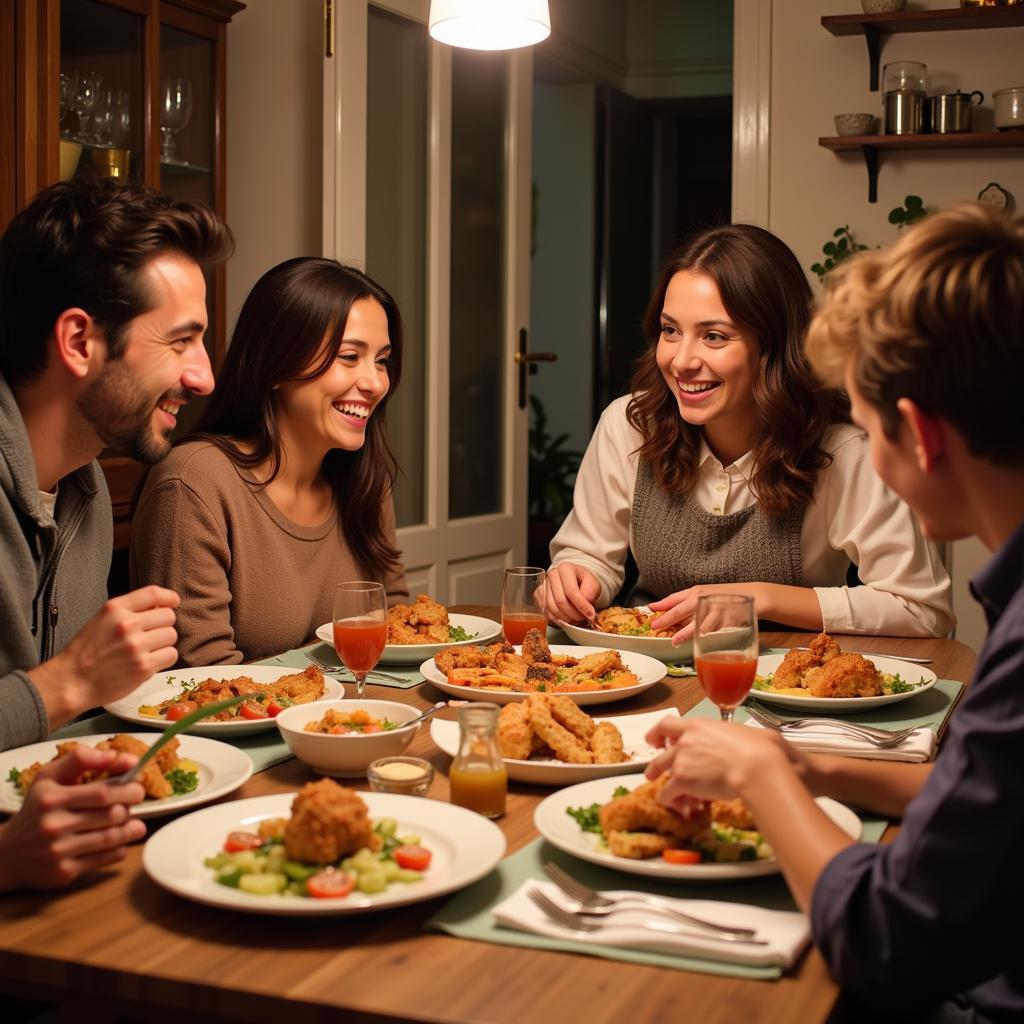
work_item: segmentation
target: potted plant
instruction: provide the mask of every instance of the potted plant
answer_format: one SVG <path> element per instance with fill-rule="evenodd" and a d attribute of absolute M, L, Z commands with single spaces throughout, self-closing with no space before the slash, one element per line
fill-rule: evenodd
<path fill-rule="evenodd" d="M 553 436 L 548 429 L 548 418 L 542 402 L 532 394 L 529 399 L 531 414 L 529 437 L 529 496 L 528 503 L 529 525 L 529 559 L 531 564 L 546 566 L 549 560 L 548 545 L 572 505 L 573 485 L 582 456 L 580 452 L 564 449 L 569 437 L 568 432 Z"/>

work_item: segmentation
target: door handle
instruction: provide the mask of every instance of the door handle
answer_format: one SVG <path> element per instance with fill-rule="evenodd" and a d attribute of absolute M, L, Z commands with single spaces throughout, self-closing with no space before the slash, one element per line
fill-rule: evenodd
<path fill-rule="evenodd" d="M 519 332 L 519 339 L 518 348 L 514 355 L 514 361 L 518 367 L 518 407 L 522 409 L 526 408 L 527 400 L 526 388 L 527 382 L 527 374 L 534 363 L 557 361 L 558 355 L 552 352 L 528 352 L 527 347 L 528 334 L 526 328 L 521 328 Z"/>

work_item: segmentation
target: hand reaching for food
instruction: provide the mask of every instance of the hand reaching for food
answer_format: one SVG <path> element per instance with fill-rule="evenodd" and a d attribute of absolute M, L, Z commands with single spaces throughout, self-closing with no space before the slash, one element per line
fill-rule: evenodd
<path fill-rule="evenodd" d="M 574 623 L 583 621 L 592 622 L 597 614 L 593 602 L 601 597 L 601 585 L 590 571 L 575 563 L 565 562 L 549 568 L 547 573 L 546 608 L 549 619 L 556 624 L 563 622 Z"/>

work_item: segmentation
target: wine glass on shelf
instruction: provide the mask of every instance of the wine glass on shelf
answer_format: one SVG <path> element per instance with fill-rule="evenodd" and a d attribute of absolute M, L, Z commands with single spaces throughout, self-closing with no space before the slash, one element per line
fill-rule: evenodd
<path fill-rule="evenodd" d="M 758 653 L 758 629 L 753 597 L 739 595 L 720 594 L 699 597 L 695 617 L 694 648 L 695 668 L 704 693 L 719 709 L 723 721 L 732 721 L 735 709 L 741 704 L 749 692 L 756 673 Z"/>
<path fill-rule="evenodd" d="M 504 635 L 507 642 L 514 645 L 522 643 L 526 633 L 531 629 L 539 629 L 542 633 L 546 630 L 547 618 L 544 608 L 544 587 L 546 579 L 545 570 L 535 567 L 519 567 L 506 568 L 501 597 L 501 616 Z"/>
<path fill-rule="evenodd" d="M 382 584 L 369 581 L 348 581 L 337 585 L 333 609 L 333 633 L 334 645 L 339 657 L 355 678 L 358 699 L 364 697 L 366 676 L 376 665 L 386 645 L 388 627 L 386 595 Z"/>
<path fill-rule="evenodd" d="M 161 159 L 165 162 L 182 162 L 175 159 L 175 145 L 173 135 L 186 127 L 190 119 L 192 111 L 192 88 L 189 80 L 182 78 L 167 78 L 162 81 L 160 107 L 160 123 L 162 136 Z"/>
<path fill-rule="evenodd" d="M 75 99 L 78 87 L 78 74 L 74 71 L 62 72 L 59 77 L 59 119 L 62 125 L 69 112 L 74 110 Z M 61 138 L 65 140 L 71 140 L 72 136 L 69 128 L 63 127 L 60 133 Z"/>
<path fill-rule="evenodd" d="M 92 114 L 98 100 L 102 84 L 102 76 L 96 72 L 80 72 L 77 76 L 77 81 L 71 105 L 78 118 L 78 141 L 88 146 L 95 145 L 95 138 L 92 132 L 91 123 Z"/>

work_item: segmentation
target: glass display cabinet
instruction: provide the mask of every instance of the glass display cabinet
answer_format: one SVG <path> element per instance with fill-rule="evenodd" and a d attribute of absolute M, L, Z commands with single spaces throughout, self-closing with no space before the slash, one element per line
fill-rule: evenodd
<path fill-rule="evenodd" d="M 100 175 L 148 183 L 177 198 L 201 201 L 225 213 L 225 68 L 227 24 L 245 5 L 234 0 L 19 0 L 0 5 L 0 135 L 6 140 L 0 155 L 0 231 L 41 186 L 77 175 Z M 101 459 L 111 491 L 115 517 L 115 549 L 127 546 L 131 496 L 143 467 L 129 459 L 106 455 Z M 209 325 L 206 342 L 216 371 L 225 351 L 225 269 L 217 268 L 207 277 Z M 200 402 L 192 401 L 178 431 L 188 431 L 200 410 Z"/>

